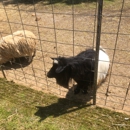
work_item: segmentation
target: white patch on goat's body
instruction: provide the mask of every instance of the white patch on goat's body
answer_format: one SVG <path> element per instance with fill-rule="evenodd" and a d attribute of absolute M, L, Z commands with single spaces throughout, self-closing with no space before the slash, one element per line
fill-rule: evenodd
<path fill-rule="evenodd" d="M 55 58 L 53 62 L 56 64 L 58 64 L 58 62 Z"/>
<path fill-rule="evenodd" d="M 110 64 L 110 60 L 108 55 L 103 51 L 105 50 L 100 50 L 99 53 L 99 57 L 98 70 L 97 84 L 101 84 L 99 83 L 101 82 L 106 78 L 109 68 Z"/>

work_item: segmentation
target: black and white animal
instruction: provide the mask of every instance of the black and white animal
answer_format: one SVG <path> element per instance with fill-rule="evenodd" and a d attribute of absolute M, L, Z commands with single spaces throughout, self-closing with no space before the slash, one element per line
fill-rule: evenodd
<path fill-rule="evenodd" d="M 64 57 L 52 58 L 53 62 L 53 65 L 49 72 L 47 73 L 47 77 L 50 78 L 55 78 L 57 83 L 58 84 L 66 88 L 68 88 L 69 82 L 72 79 L 74 79 L 77 84 L 75 91 L 74 89 L 74 94 L 78 94 L 80 91 L 81 89 L 84 94 L 87 93 L 88 88 L 93 86 L 94 80 L 94 75 L 95 63 L 95 59 L 96 51 L 92 49 L 88 49 L 84 51 L 73 57 L 67 57 L 69 58 Z M 98 72 L 97 79 L 97 85 L 100 85 L 106 78 L 109 68 L 110 62 L 109 57 L 106 52 L 102 47 L 100 47 L 99 54 Z"/>

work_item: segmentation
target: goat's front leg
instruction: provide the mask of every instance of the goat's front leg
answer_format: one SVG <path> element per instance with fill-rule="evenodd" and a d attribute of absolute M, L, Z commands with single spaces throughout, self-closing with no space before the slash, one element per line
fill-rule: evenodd
<path fill-rule="evenodd" d="M 83 94 L 87 94 L 88 88 L 88 83 L 81 81 L 77 81 L 77 85 L 75 89 L 74 90 L 74 94 L 78 94 L 80 91 L 80 89 Z"/>
<path fill-rule="evenodd" d="M 87 93 L 88 89 L 88 85 L 89 84 L 85 83 L 81 86 L 81 90 L 83 94 L 87 94 L 88 92 Z"/>
<path fill-rule="evenodd" d="M 78 83 L 76 87 L 74 90 L 74 94 L 78 94 L 80 91 L 80 86 L 79 88 Z"/>
<path fill-rule="evenodd" d="M 87 92 L 88 94 L 87 89 L 82 89 L 82 93 L 85 94 L 87 94 Z"/>

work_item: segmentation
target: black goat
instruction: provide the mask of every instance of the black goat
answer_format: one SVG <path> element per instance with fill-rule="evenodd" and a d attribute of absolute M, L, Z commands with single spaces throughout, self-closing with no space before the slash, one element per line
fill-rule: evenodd
<path fill-rule="evenodd" d="M 47 77 L 50 78 L 55 78 L 57 83 L 58 84 L 66 88 L 68 88 L 69 81 L 72 79 L 73 79 L 77 82 L 77 86 L 75 90 L 74 91 L 75 94 L 79 93 L 81 89 L 84 94 L 87 93 L 88 87 L 90 87 L 93 85 L 94 81 L 94 75 L 95 61 L 95 57 L 96 53 L 93 49 L 89 49 L 80 53 L 76 56 L 74 57 L 70 57 L 68 58 L 64 57 L 52 58 L 53 60 L 53 65 L 49 72 L 47 73 Z M 98 75 L 98 79 L 97 84 L 98 84 L 103 81 L 106 77 L 109 67 L 109 62 L 110 64 L 109 58 L 104 49 L 101 48 L 99 52 L 99 58 Z"/>

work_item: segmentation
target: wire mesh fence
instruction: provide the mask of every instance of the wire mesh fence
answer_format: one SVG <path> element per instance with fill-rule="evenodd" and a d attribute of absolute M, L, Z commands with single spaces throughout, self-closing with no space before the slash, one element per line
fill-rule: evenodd
<path fill-rule="evenodd" d="M 36 36 L 36 54 L 31 63 L 28 63 L 27 59 L 23 57 L 21 58 L 16 58 L 14 62 L 7 62 L 1 66 L 1 77 L 5 77 L 8 80 L 12 80 L 17 83 L 23 84 L 32 88 L 40 91 L 52 93 L 60 97 L 66 97 L 70 99 L 80 100 L 88 102 L 95 100 L 94 102 L 98 105 L 126 111 L 130 113 L 130 50 L 130 46 L 129 42 L 130 38 L 129 24 L 130 18 L 130 0 L 104 1 L 103 9 L 103 13 L 99 11 L 101 11 L 102 3 L 100 3 L 102 0 L 95 1 L 91 0 L 80 1 L 70 0 L 64 1 L 48 0 L 45 1 L 41 0 L 26 1 L 22 0 L 18 1 L 12 0 L 11 1 L 7 0 L 6 1 L 2 0 L 0 3 L 0 33 L 1 39 L 5 36 L 9 35 L 18 30 L 28 30 L 33 32 Z M 50 57 L 65 56 L 74 56 L 83 51 L 87 48 L 92 48 L 96 47 L 97 55 L 99 50 L 99 44 L 105 49 L 110 57 L 111 62 L 109 74 L 106 81 L 95 91 L 95 97 L 93 92 L 90 92 L 86 95 L 79 94 L 74 96 L 73 92 L 74 88 L 73 86 L 73 82 L 69 85 L 71 86 L 69 90 L 57 85 L 55 79 L 48 79 L 46 75 L 52 65 L 52 61 Z M 98 30 L 101 26 L 101 32 Z M 99 6 L 98 1 L 101 5 Z"/>

